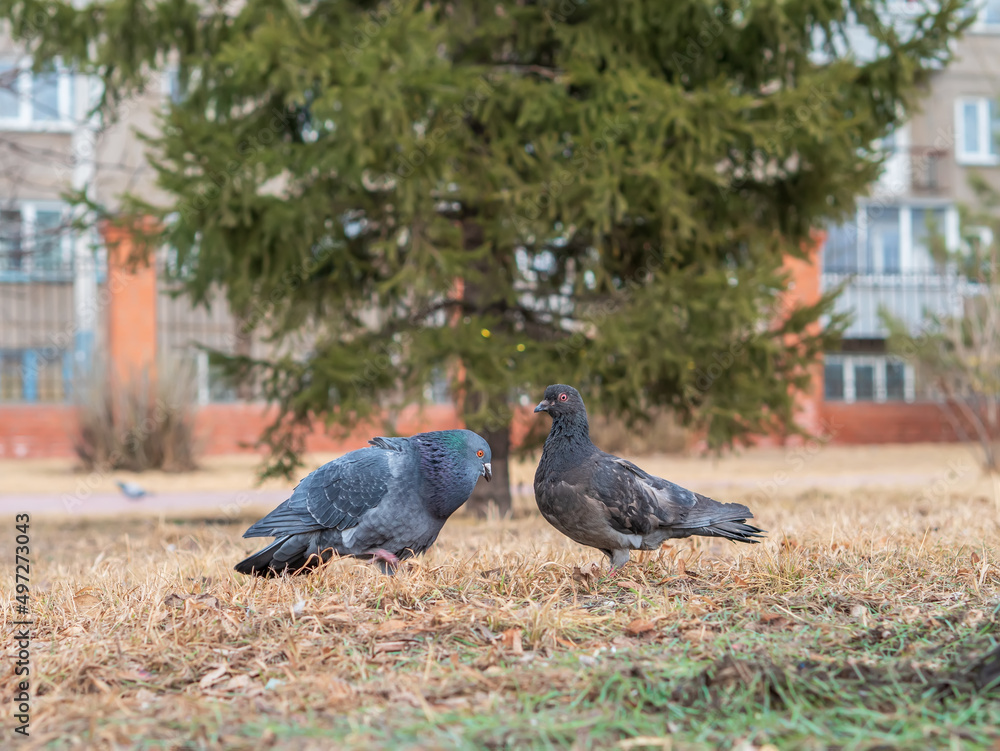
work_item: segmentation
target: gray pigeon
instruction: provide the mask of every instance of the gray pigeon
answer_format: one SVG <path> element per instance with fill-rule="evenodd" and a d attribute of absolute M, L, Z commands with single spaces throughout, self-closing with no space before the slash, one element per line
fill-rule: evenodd
<path fill-rule="evenodd" d="M 566 385 L 551 385 L 533 412 L 549 412 L 553 421 L 534 480 L 536 502 L 544 518 L 560 531 L 578 543 L 599 549 L 610 559 L 612 571 L 629 561 L 631 550 L 656 550 L 667 539 L 696 535 L 721 537 L 740 542 L 755 543 L 763 531 L 744 522 L 752 516 L 747 507 L 735 503 L 723 504 L 647 473 L 634 464 L 598 449 L 590 439 L 586 408 L 578 390 Z"/>
<path fill-rule="evenodd" d="M 392 573 L 402 560 L 423 553 L 433 544 L 447 519 L 469 498 L 480 476 L 492 479 L 490 447 L 480 435 L 467 430 L 448 430 L 395 438 L 378 437 L 369 441 L 370 446 L 353 451 L 319 468 L 303 479 L 288 499 L 246 531 L 243 537 L 278 537 L 272 544 L 235 565 L 236 572 L 266 576 L 309 569 L 330 558 L 333 553 L 376 561 L 383 573 Z"/>
<path fill-rule="evenodd" d="M 148 495 L 147 491 L 136 483 L 119 481 L 115 481 L 122 493 L 128 498 L 132 500 L 137 500 Z"/>

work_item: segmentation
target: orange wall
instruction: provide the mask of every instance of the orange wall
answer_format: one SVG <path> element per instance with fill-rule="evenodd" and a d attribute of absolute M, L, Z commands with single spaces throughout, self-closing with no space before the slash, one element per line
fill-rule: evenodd
<path fill-rule="evenodd" d="M 818 402 L 818 434 L 833 434 L 834 443 L 859 444 L 926 442 L 950 442 L 958 440 L 939 407 L 932 403 L 859 403 L 851 404 Z M 73 457 L 74 407 L 62 405 L 32 405 L 28 406 L 0 406 L 0 458 L 16 458 Z M 261 433 L 273 413 L 258 405 L 236 404 L 212 404 L 199 409 L 196 420 L 196 437 L 202 455 L 212 455 L 253 451 L 252 444 Z M 397 432 L 406 435 L 422 431 L 464 427 L 452 406 L 436 405 L 404 410 L 397 422 Z M 369 438 L 382 432 L 379 426 L 361 427 L 345 437 L 326 433 L 320 425 L 307 439 L 307 450 L 318 452 L 341 452 L 364 446 Z M 514 445 L 520 445 L 533 416 L 529 407 L 516 414 L 512 438 Z"/>
<path fill-rule="evenodd" d="M 73 441 L 76 428 L 76 408 L 68 405 L 26 405 L 22 406 L 0 406 L 0 458 L 58 458 L 74 456 Z M 200 455 L 212 455 L 255 451 L 253 445 L 275 414 L 274 410 L 258 404 L 209 404 L 197 410 L 195 434 Z M 397 418 L 396 429 L 399 434 L 408 435 L 424 431 L 460 428 L 464 426 L 454 407 L 448 404 L 405 408 Z M 355 428 L 349 435 L 343 435 L 336 426 L 328 432 L 318 423 L 307 438 L 306 449 L 313 452 L 344 452 L 364 446 L 370 437 L 384 433 L 384 428 L 378 423 Z M 515 413 L 511 437 L 515 446 L 520 445 L 531 423 L 533 415 L 530 406 Z"/>

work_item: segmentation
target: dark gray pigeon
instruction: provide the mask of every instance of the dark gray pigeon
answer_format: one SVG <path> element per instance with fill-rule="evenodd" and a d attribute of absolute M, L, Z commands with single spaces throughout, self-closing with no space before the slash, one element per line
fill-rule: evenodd
<path fill-rule="evenodd" d="M 634 464 L 598 449 L 590 439 L 586 408 L 578 390 L 566 385 L 551 385 L 533 412 L 549 412 L 553 421 L 534 480 L 536 502 L 544 518 L 560 531 L 578 543 L 599 549 L 610 559 L 612 571 L 629 561 L 631 550 L 656 550 L 667 539 L 696 535 L 722 537 L 739 542 L 756 543 L 763 531 L 744 522 L 752 516 L 747 507 L 736 503 L 723 504 L 647 473 Z"/>
<path fill-rule="evenodd" d="M 469 498 L 480 476 L 491 479 L 491 450 L 485 439 L 469 430 L 448 430 L 395 438 L 373 438 L 370 446 L 354 451 L 320 467 L 303 479 L 285 502 L 245 531 L 244 538 L 277 536 L 272 544 L 235 565 L 239 573 L 267 576 L 312 568 L 336 554 L 374 560 L 383 572 L 391 574 L 402 560 L 423 553 L 433 544 L 447 519 Z"/>

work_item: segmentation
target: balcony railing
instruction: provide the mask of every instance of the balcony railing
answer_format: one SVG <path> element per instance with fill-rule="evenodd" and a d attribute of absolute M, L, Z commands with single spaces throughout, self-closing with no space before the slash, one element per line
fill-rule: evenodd
<path fill-rule="evenodd" d="M 911 146 L 903 148 L 897 147 L 886 160 L 885 169 L 878 185 L 879 192 L 899 196 L 908 195 L 930 197 L 946 196 L 953 185 L 953 158 L 950 150 L 931 146 Z"/>
<path fill-rule="evenodd" d="M 880 310 L 884 309 L 892 316 L 904 322 L 911 331 L 918 332 L 927 326 L 927 314 L 939 316 L 953 316 L 962 314 L 964 300 L 976 294 L 977 285 L 954 273 L 855 274 L 823 272 L 822 285 L 826 291 L 846 282 L 846 287 L 835 303 L 835 312 L 851 314 L 852 320 L 844 335 L 848 339 L 882 339 L 889 333 L 881 320 Z"/>

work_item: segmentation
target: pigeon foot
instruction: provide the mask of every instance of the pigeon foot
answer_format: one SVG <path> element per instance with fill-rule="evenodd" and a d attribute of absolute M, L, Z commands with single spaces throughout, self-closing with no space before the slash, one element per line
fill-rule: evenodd
<path fill-rule="evenodd" d="M 380 548 L 372 551 L 372 557 L 373 561 L 377 560 L 382 561 L 394 568 L 399 567 L 400 561 L 397 556 L 390 552 Z"/>

